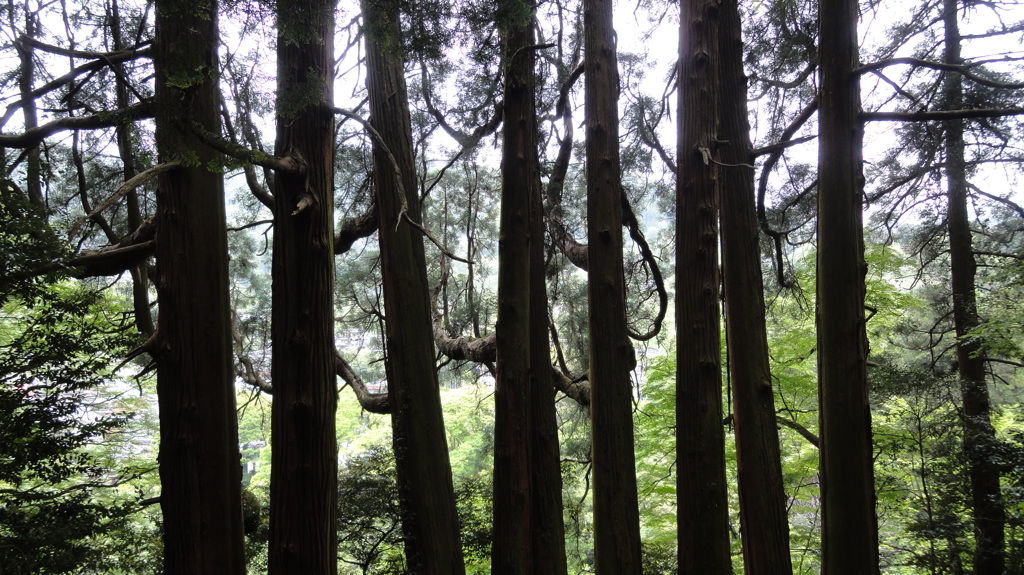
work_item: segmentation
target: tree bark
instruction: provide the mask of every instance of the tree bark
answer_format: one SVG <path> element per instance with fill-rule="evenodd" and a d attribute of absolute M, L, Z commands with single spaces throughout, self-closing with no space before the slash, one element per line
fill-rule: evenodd
<path fill-rule="evenodd" d="M 386 324 L 386 370 L 392 410 L 393 439 L 408 571 L 414 575 L 460 575 L 465 573 L 452 479 L 435 366 L 430 304 L 422 233 L 412 222 L 421 223 L 421 209 L 418 198 L 399 20 L 399 3 L 395 0 L 364 0 L 362 4 L 367 50 L 367 86 L 372 126 L 380 136 L 373 139 L 374 159 L 373 177 L 378 211 L 380 249 Z"/>
<path fill-rule="evenodd" d="M 963 119 L 955 119 L 944 122 L 944 142 L 946 154 L 947 222 L 949 241 L 954 328 L 957 336 L 956 348 L 963 410 L 964 444 L 969 476 L 975 541 L 974 575 L 1000 575 L 1004 572 L 1005 512 L 1002 501 L 999 470 L 993 459 L 992 449 L 996 442 L 995 431 L 992 425 L 989 395 L 986 378 L 983 344 L 980 338 L 971 336 L 970 332 L 980 325 L 975 288 L 976 265 L 972 244 L 968 206 L 968 184 L 966 167 Z M 955 66 L 962 65 L 959 23 L 959 1 L 943 0 L 944 49 L 944 63 Z M 963 76 L 956 72 L 945 72 L 943 92 L 946 109 L 957 110 L 963 107 Z"/>
<path fill-rule="evenodd" d="M 147 336 L 152 335 L 155 330 L 150 309 L 149 292 L 148 261 L 131 269 L 133 301 L 136 329 Z M 126 183 L 138 174 L 136 159 L 131 137 L 134 126 L 129 123 L 122 123 L 115 127 L 116 139 L 120 157 L 123 163 L 123 178 Z M 126 75 L 123 62 L 113 62 L 109 64 L 116 78 L 115 94 L 118 109 L 126 109 L 130 105 Z M 113 0 L 108 7 L 113 48 L 115 52 L 121 52 L 125 49 L 123 39 L 119 6 L 117 0 Z M 136 230 L 143 224 L 143 219 L 138 190 L 132 189 L 126 197 L 126 203 L 128 230 Z"/>
<path fill-rule="evenodd" d="M 597 575 L 641 575 L 641 555 L 632 416 L 633 391 L 630 374 L 636 362 L 626 323 L 623 253 L 621 172 L 619 151 L 618 108 L 619 80 L 613 28 L 612 4 L 611 0 L 584 0 L 584 36 L 588 261 L 589 356 L 590 360 L 595 568 Z"/>
<path fill-rule="evenodd" d="M 719 51 L 719 26 L 720 0 L 682 0 L 680 15 L 677 208 L 677 270 L 687 270 L 687 275 L 678 277 L 676 297 L 677 345 L 677 492 L 679 527 L 679 567 L 681 573 L 732 573 L 722 406 L 718 250 L 718 124 L 720 89 L 717 72 L 721 66 Z"/>
<path fill-rule="evenodd" d="M 245 572 L 241 503 L 241 480 L 233 379 L 228 286 L 228 263 L 223 182 L 220 172 L 209 168 L 219 164 L 220 156 L 181 128 L 189 120 L 215 131 L 219 130 L 217 72 L 217 2 L 198 5 L 176 0 L 160 0 L 156 6 L 156 98 L 159 103 L 156 124 L 157 147 L 160 161 L 189 160 L 187 165 L 159 175 L 156 218 L 159 320 L 155 349 L 160 425 L 160 468 L 164 539 L 164 572 L 169 575 L 240 574 Z"/>
<path fill-rule="evenodd" d="M 498 24 L 503 33 L 505 66 L 503 147 L 502 151 L 500 227 L 499 231 L 496 335 L 497 369 L 495 393 L 494 469 L 493 491 L 494 533 L 492 548 L 492 572 L 496 575 L 527 575 L 533 572 L 531 485 L 531 335 L 531 243 L 530 207 L 533 179 L 539 180 L 534 124 L 532 87 L 533 51 L 528 48 L 521 52 L 516 51 L 528 44 L 530 8 L 518 0 L 508 0 L 498 7 Z"/>
<path fill-rule="evenodd" d="M 329 0 L 278 0 L 277 89 L 276 109 L 277 133 L 275 153 L 297 160 L 300 170 L 279 170 L 274 179 L 274 229 L 272 271 L 272 382 L 274 393 L 272 408 L 272 448 L 269 560 L 269 575 L 317 575 L 337 573 L 336 543 L 337 451 L 335 428 L 336 396 L 333 296 L 334 283 L 333 182 L 334 137 L 333 132 L 333 44 L 335 3 Z"/>
<path fill-rule="evenodd" d="M 864 310 L 866 264 L 864 260 L 862 212 L 862 126 L 858 117 L 860 102 L 858 76 L 853 72 L 858 65 L 857 0 L 820 1 L 820 59 L 821 87 L 819 117 L 819 151 L 817 289 L 817 343 L 819 384 L 820 456 L 823 575 L 879 574 L 870 414 L 866 373 L 867 347 Z"/>
<path fill-rule="evenodd" d="M 492 572 L 497 575 L 564 575 L 566 571 L 558 434 L 550 372 L 540 170 L 537 137 L 533 8 L 519 0 L 506 0 L 499 6 L 498 23 L 504 39 L 505 71 L 501 211 L 499 247 L 498 312 L 496 331 L 497 371 L 495 398 L 494 532 L 492 552 Z"/>
<path fill-rule="evenodd" d="M 35 65 L 31 40 L 35 39 L 38 15 L 28 10 L 28 2 L 25 6 L 25 35 L 15 41 L 15 46 L 20 62 L 20 73 L 18 77 L 19 87 L 23 103 L 24 131 L 28 132 L 38 128 L 38 118 L 36 102 L 32 87 L 35 76 Z M 28 148 L 26 155 L 26 190 L 30 203 L 42 210 L 47 210 L 46 201 L 42 192 L 41 161 L 39 143 Z M 14 10 L 12 2 L 9 9 Z"/>
<path fill-rule="evenodd" d="M 737 0 L 723 0 L 721 4 L 719 39 L 720 52 L 719 139 L 724 142 L 720 149 L 719 189 L 723 279 L 725 298 L 728 363 L 733 399 L 744 572 L 749 575 L 787 575 L 792 573 L 787 505 L 783 481 L 765 318 L 764 293 L 754 191 L 754 173 L 747 105 L 747 84 L 743 69 L 741 21 Z"/>

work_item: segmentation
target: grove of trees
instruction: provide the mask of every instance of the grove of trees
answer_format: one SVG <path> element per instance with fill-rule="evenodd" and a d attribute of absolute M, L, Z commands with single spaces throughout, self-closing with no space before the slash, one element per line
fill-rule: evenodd
<path fill-rule="evenodd" d="M 795 574 L 1024 575 L 1024 198 L 1018 189 L 1024 162 L 1024 6 L 1007 1 L 699 0 L 621 2 L 226 0 L 7 0 L 0 13 L 0 574 L 539 575 Z"/>

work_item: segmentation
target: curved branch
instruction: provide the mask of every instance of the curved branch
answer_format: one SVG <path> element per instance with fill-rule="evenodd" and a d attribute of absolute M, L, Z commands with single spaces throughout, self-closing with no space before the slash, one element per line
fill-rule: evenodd
<path fill-rule="evenodd" d="M 172 161 L 158 164 L 136 175 L 124 183 L 113 193 L 87 215 L 82 217 L 74 224 L 69 232 L 69 237 L 74 237 L 83 224 L 89 219 L 93 219 L 120 199 L 132 191 L 141 186 L 154 177 L 162 173 L 178 167 L 182 164 L 177 161 Z"/>
<path fill-rule="evenodd" d="M 1020 217 L 1024 218 L 1024 207 L 1023 207 L 1009 199 L 990 194 L 980 189 L 977 185 L 969 183 L 968 185 L 970 189 L 983 196 L 1006 206 L 1017 213 Z"/>
<path fill-rule="evenodd" d="M 793 287 L 793 282 L 786 279 L 784 267 L 782 243 L 784 234 L 772 229 L 767 218 L 765 201 L 769 176 L 780 159 L 785 148 L 782 144 L 789 142 L 800 128 L 812 117 L 818 108 L 818 99 L 814 98 L 806 105 L 783 132 L 762 166 L 757 188 L 757 217 L 761 230 L 773 240 L 775 251 L 773 259 L 777 280 L 780 286 L 788 288 Z"/>
<path fill-rule="evenodd" d="M 191 122 L 188 127 L 202 142 L 219 152 L 244 163 L 256 165 L 278 171 L 302 175 L 305 172 L 306 166 L 304 159 L 297 155 L 279 156 L 272 155 L 260 150 L 251 149 L 222 137 L 212 132 L 195 122 Z"/>
<path fill-rule="evenodd" d="M 361 407 L 368 412 L 379 414 L 390 414 L 392 410 L 389 394 L 376 394 L 369 392 L 361 378 L 341 355 L 336 350 L 335 357 L 335 365 L 336 375 L 344 380 L 352 388 Z"/>
<path fill-rule="evenodd" d="M 940 71 L 948 71 L 957 72 L 973 82 L 993 88 L 1014 89 L 1024 88 L 1024 82 L 1015 82 L 1009 83 L 996 81 L 971 72 L 972 65 L 954 64 L 933 61 L 910 57 L 893 58 L 866 64 L 854 70 L 855 75 L 882 69 L 889 66 L 900 65 L 907 65 L 915 67 L 932 69 Z"/>
<path fill-rule="evenodd" d="M 132 106 L 126 109 L 100 112 L 87 116 L 60 118 L 18 134 L 0 134 L 0 147 L 27 149 L 33 148 L 40 145 L 47 137 L 63 131 L 108 128 L 124 122 L 130 122 L 154 117 L 155 107 L 151 102 L 144 102 Z"/>
<path fill-rule="evenodd" d="M 640 228 L 638 220 L 624 191 L 622 195 L 623 222 L 629 230 L 630 236 L 640 249 L 641 255 L 650 270 L 659 299 L 659 309 L 651 329 L 643 334 L 636 333 L 631 328 L 627 328 L 631 338 L 640 341 L 646 341 L 656 336 L 661 330 L 663 321 L 666 315 L 668 306 L 668 296 L 660 268 L 654 255 Z"/>
<path fill-rule="evenodd" d="M 466 360 L 480 363 L 496 361 L 496 338 L 494 333 L 483 337 L 457 336 L 453 337 L 447 333 L 439 316 L 435 314 L 433 320 L 433 335 L 438 351 L 450 359 L 455 360 Z"/>
<path fill-rule="evenodd" d="M 375 203 L 371 203 L 367 211 L 361 215 L 346 219 L 342 221 L 336 234 L 334 240 L 334 252 L 336 256 L 347 252 L 357 240 L 368 237 L 377 231 L 378 227 L 378 223 L 377 212 Z"/>
<path fill-rule="evenodd" d="M 74 68 L 65 74 L 29 92 L 27 99 L 20 99 L 9 104 L 0 120 L 0 128 L 6 125 L 12 116 L 25 105 L 28 99 L 34 100 L 48 93 L 58 89 L 72 82 L 81 75 L 90 72 L 95 72 L 107 66 L 150 55 L 151 48 L 133 49 L 96 55 L 97 59 Z"/>

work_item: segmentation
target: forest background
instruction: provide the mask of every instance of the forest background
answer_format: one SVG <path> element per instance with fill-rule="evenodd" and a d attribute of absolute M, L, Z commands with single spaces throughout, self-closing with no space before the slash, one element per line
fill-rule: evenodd
<path fill-rule="evenodd" d="M 10 0 L 0 7 L 0 195 L 0 574 L 41 573 L 591 573 L 1024 573 L 1024 416 L 1020 412 L 1024 333 L 1024 213 L 1020 196 L 1023 24 L 1018 2 L 737 2 L 709 0 L 539 3 L 366 0 L 359 5 L 316 0 L 249 2 Z"/>

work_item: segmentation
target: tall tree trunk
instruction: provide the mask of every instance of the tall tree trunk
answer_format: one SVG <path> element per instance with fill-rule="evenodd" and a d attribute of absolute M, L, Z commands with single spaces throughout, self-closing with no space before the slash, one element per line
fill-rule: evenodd
<path fill-rule="evenodd" d="M 35 71 L 35 66 L 32 47 L 20 38 L 15 41 L 15 47 L 20 61 L 19 88 L 23 105 L 24 129 L 27 131 L 38 127 L 38 119 L 36 101 L 32 94 Z M 34 146 L 26 151 L 26 190 L 30 203 L 42 210 L 46 210 L 46 202 L 42 192 L 41 162 L 39 146 Z M 30 9 L 29 0 L 24 0 L 25 28 L 24 37 L 35 40 L 38 15 Z M 12 20 L 12 29 L 17 29 L 13 24 L 15 10 L 13 0 L 9 4 L 10 16 Z"/>
<path fill-rule="evenodd" d="M 499 242 L 498 305 L 496 330 L 497 373 L 495 395 L 494 469 L 493 492 L 494 534 L 492 548 L 492 572 L 496 575 L 527 575 L 533 572 L 531 486 L 531 400 L 532 394 L 530 362 L 531 342 L 531 247 L 530 204 L 534 179 L 539 183 L 537 152 L 532 84 L 534 54 L 532 49 L 523 47 L 529 45 L 531 9 L 519 0 L 507 0 L 499 6 L 498 23 L 503 34 L 505 66 L 504 111 Z"/>
<path fill-rule="evenodd" d="M 303 169 L 293 172 L 278 171 L 274 180 L 274 228 L 272 274 L 272 376 L 274 392 L 272 407 L 272 444 L 269 575 L 320 575 L 337 573 L 336 524 L 337 474 L 337 449 L 335 428 L 336 392 L 333 300 L 334 278 L 333 243 L 333 160 L 334 156 L 333 67 L 334 2 L 330 0 L 278 0 L 278 77 L 276 154 L 296 158 Z"/>
<path fill-rule="evenodd" d="M 492 550 L 492 573 L 499 575 L 564 575 L 566 571 L 557 424 L 554 409 L 554 396 L 550 378 L 550 359 L 543 244 L 542 205 L 535 97 L 535 58 L 532 8 L 520 0 L 506 0 L 499 6 L 498 21 L 503 35 L 506 66 L 504 105 L 501 214 L 499 247 L 498 312 L 496 335 L 498 367 L 495 398 L 494 539 Z"/>
<path fill-rule="evenodd" d="M 680 17 L 677 208 L 677 269 L 688 271 L 678 279 L 676 296 L 677 344 L 677 491 L 679 526 L 679 572 L 721 574 L 732 572 L 725 459 L 720 362 L 720 320 L 719 303 L 717 163 L 719 96 L 719 22 L 720 0 L 682 0 Z"/>
<path fill-rule="evenodd" d="M 241 503 L 241 482 L 230 333 L 227 249 L 223 181 L 220 171 L 209 169 L 220 162 L 220 156 L 183 128 L 190 120 L 213 132 L 219 132 L 217 73 L 217 3 L 212 1 L 201 6 L 177 0 L 160 0 L 156 5 L 155 67 L 158 108 L 156 119 L 157 148 L 161 161 L 184 160 L 188 165 L 160 175 L 157 194 L 157 251 L 159 322 L 155 351 L 160 422 L 160 468 L 164 539 L 164 572 L 169 575 L 240 574 L 245 572 Z"/>
<path fill-rule="evenodd" d="M 386 324 L 386 370 L 392 411 L 393 437 L 408 572 L 414 575 L 462 575 L 465 570 L 435 364 L 427 276 L 422 233 L 414 224 L 421 223 L 421 208 L 417 191 L 399 17 L 399 3 L 395 0 L 362 0 L 367 50 L 367 86 L 372 124 L 380 138 L 374 137 L 374 182 L 376 195 Z"/>
<path fill-rule="evenodd" d="M 595 568 L 596 575 L 641 575 L 641 553 L 633 436 L 631 371 L 637 363 L 627 330 L 623 263 L 622 194 L 618 130 L 618 101 L 619 85 L 611 0 L 584 0 L 584 44 L 588 253 L 589 368 L 591 387 L 591 399 Z"/>
<path fill-rule="evenodd" d="M 721 4 L 719 37 L 720 55 L 719 125 L 718 138 L 724 142 L 720 149 L 719 189 L 723 276 L 730 380 L 733 392 L 741 529 L 745 573 L 749 575 L 788 575 L 792 572 L 786 495 L 784 489 L 766 330 L 764 297 L 754 191 L 754 175 L 746 100 L 747 86 L 743 68 L 741 21 L 737 0 L 723 0 Z"/>
<path fill-rule="evenodd" d="M 551 377 L 552 369 L 544 249 L 545 225 L 543 215 L 543 191 L 539 176 L 539 158 L 535 152 L 538 163 L 536 171 L 537 177 L 530 191 L 530 233 L 532 240 L 530 246 L 531 305 L 530 309 L 531 383 L 531 430 L 532 522 L 534 575 L 566 575 L 567 569 L 564 526 L 559 432 L 555 404 L 555 394 Z"/>
<path fill-rule="evenodd" d="M 148 265 L 147 261 L 131 269 L 133 301 L 136 328 L 143 334 L 150 335 L 154 332 L 155 328 L 150 310 Z M 115 128 L 116 140 L 120 157 L 123 163 L 123 178 L 126 183 L 138 173 L 134 148 L 132 144 L 132 131 L 136 128 L 130 123 L 120 123 Z M 124 63 L 113 61 L 110 65 L 116 76 L 115 94 L 118 109 L 127 109 L 130 104 Z M 118 0 L 113 0 L 108 7 L 111 39 L 114 52 L 124 50 L 124 44 Z M 129 234 L 140 228 L 143 222 L 138 189 L 132 189 L 126 197 L 127 222 Z"/>
<path fill-rule="evenodd" d="M 820 457 L 823 575 L 866 575 L 879 573 L 870 415 L 866 373 L 867 347 L 864 310 L 866 264 L 864 258 L 862 211 L 862 125 L 858 117 L 860 104 L 859 78 L 853 71 L 858 64 L 857 0 L 822 0 L 819 7 L 821 93 L 819 111 L 817 302 L 817 346 L 819 383 Z"/>
<path fill-rule="evenodd" d="M 957 360 L 963 406 L 964 446 L 967 458 L 971 490 L 971 504 L 975 536 L 974 575 L 1000 575 L 1004 571 L 1005 513 L 1002 501 L 999 470 L 993 459 L 992 448 L 995 443 L 995 432 L 991 423 L 989 394 L 986 380 L 984 350 L 981 339 L 969 336 L 969 332 L 980 325 L 975 292 L 976 265 L 973 252 L 968 203 L 963 120 L 945 121 L 947 208 L 954 326 L 957 337 Z M 961 65 L 961 39 L 958 22 L 959 1 L 943 0 L 944 60 L 946 64 Z M 963 108 L 962 75 L 947 71 L 943 88 L 946 108 L 952 110 Z"/>

